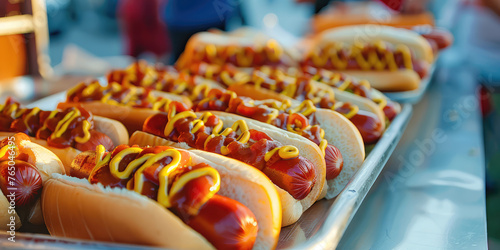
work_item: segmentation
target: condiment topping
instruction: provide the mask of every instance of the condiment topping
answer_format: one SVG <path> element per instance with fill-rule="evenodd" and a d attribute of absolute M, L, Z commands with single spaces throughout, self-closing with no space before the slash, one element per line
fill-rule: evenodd
<path fill-rule="evenodd" d="M 205 195 L 204 199 L 195 207 L 198 208 L 214 195 L 220 189 L 220 176 L 216 170 L 208 166 L 195 169 L 184 173 L 183 175 L 177 177 L 175 176 L 181 172 L 181 168 L 186 166 L 183 164 L 190 163 L 190 159 L 182 159 L 181 153 L 177 150 L 170 148 L 157 153 L 153 149 L 142 153 L 145 148 L 134 147 L 130 147 L 114 153 L 113 158 L 109 153 L 103 160 L 98 158 L 96 169 L 103 167 L 108 164 L 112 176 L 118 179 L 127 180 L 133 179 L 133 190 L 138 193 L 142 194 L 146 192 L 145 183 L 148 179 L 147 169 L 156 166 L 162 170 L 155 170 L 158 174 L 158 180 L 159 184 L 157 196 L 157 201 L 163 206 L 168 208 L 172 206 L 172 198 L 181 190 L 184 185 L 190 181 L 203 176 L 210 176 L 213 180 L 213 185 Z M 96 152 L 104 152 L 104 147 L 99 145 Z M 191 210 L 193 216 L 198 211 Z M 91 175 L 88 180 L 92 180 L 93 176 Z M 123 169 L 120 169 L 121 165 Z"/>
<path fill-rule="evenodd" d="M 270 169 L 279 164 L 285 165 L 290 164 L 286 167 L 291 175 L 295 175 L 309 181 L 293 183 L 289 185 L 274 183 L 288 191 L 296 199 L 304 199 L 313 187 L 314 183 L 315 170 L 311 163 L 306 159 L 299 155 L 298 149 L 293 146 L 284 146 L 271 138 L 267 134 L 253 129 L 249 129 L 247 123 L 243 120 L 239 120 L 224 129 L 222 120 L 208 112 L 199 117 L 192 111 L 186 111 L 177 113 L 171 111 L 168 115 L 164 114 L 158 114 L 151 117 L 144 123 L 143 130 L 173 141 L 187 144 L 191 147 L 216 153 L 236 159 L 255 167 L 265 172 L 265 169 Z"/>
<path fill-rule="evenodd" d="M 315 116 L 316 108 L 311 100 L 307 100 L 295 107 L 291 107 L 291 102 L 280 102 L 272 100 L 257 101 L 244 97 L 238 97 L 234 92 L 212 89 L 207 96 L 207 97 L 194 106 L 195 111 L 218 110 L 240 115 L 264 122 L 285 130 L 298 134 L 317 144 L 320 148 L 326 162 L 327 168 L 337 168 L 342 165 L 342 158 L 340 152 L 333 145 L 329 145 L 325 137 L 325 132 L 316 121 Z M 334 178 L 338 175 L 330 175 L 328 179 Z M 268 154 L 277 150 L 273 148 Z M 286 152 L 285 148 L 283 151 L 279 152 Z"/>
<path fill-rule="evenodd" d="M 230 63 L 240 67 L 246 67 L 266 65 L 277 65 L 281 63 L 281 59 L 284 52 L 280 45 L 274 40 L 270 38 L 265 45 L 258 47 L 232 45 L 226 46 L 217 46 L 213 44 L 207 44 L 196 47 L 193 53 L 193 58 L 192 62 L 206 62 L 221 65 L 225 63 Z"/>
<path fill-rule="evenodd" d="M 20 108 L 20 104 L 8 99 L 5 104 L 0 105 L 0 131 L 21 132 L 38 139 L 42 139 L 47 140 L 48 145 L 61 148 L 73 146 L 78 143 L 82 144 L 88 142 L 91 137 L 91 131 L 93 128 L 93 120 L 91 114 L 82 108 L 68 108 L 64 110 L 42 111 L 38 108 L 29 109 L 25 108 Z"/>
<path fill-rule="evenodd" d="M 190 227 L 202 235 L 215 247 L 219 249 L 251 249 L 256 239 L 258 228 L 256 218 L 249 209 L 237 201 L 217 194 L 221 184 L 220 175 L 216 169 L 205 163 L 193 164 L 190 153 L 165 146 L 147 147 L 142 148 L 136 146 L 120 145 L 111 152 L 105 152 L 104 146 L 99 145 L 96 150 L 96 163 L 88 179 L 90 183 L 100 183 L 104 186 L 126 188 L 155 200 L 161 205 L 171 211 Z"/>
<path fill-rule="evenodd" d="M 148 89 L 132 86 L 124 87 L 114 81 L 107 86 L 102 86 L 97 80 L 89 84 L 81 83 L 68 91 L 67 96 L 67 102 L 80 102 L 99 101 L 107 104 L 128 106 L 138 108 L 149 108 L 154 110 L 167 111 L 170 105 L 175 102 L 163 97 L 154 97 Z"/>
<path fill-rule="evenodd" d="M 375 70 L 390 70 L 394 71 L 402 68 L 413 69 L 413 59 L 410 50 L 406 45 L 400 44 L 394 46 L 382 41 L 377 41 L 373 43 L 355 43 L 349 46 L 342 43 L 326 43 L 316 47 L 305 59 L 305 63 L 309 65 L 322 68 L 343 70 L 348 69 Z"/>

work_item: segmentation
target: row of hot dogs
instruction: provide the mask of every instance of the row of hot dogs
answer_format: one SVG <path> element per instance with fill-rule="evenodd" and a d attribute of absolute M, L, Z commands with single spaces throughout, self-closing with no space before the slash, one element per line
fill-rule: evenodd
<path fill-rule="evenodd" d="M 16 206 L 15 220 L 17 228 L 24 223 L 45 224 L 51 235 L 85 239 L 160 246 L 172 248 L 207 248 L 270 249 L 276 246 L 280 228 L 294 223 L 316 200 L 336 197 L 362 165 L 365 157 L 365 146 L 376 143 L 388 125 L 399 113 L 401 107 L 370 86 L 369 82 L 331 71 L 326 67 L 293 67 L 294 59 L 285 57 L 289 53 L 273 40 L 266 39 L 263 47 L 256 37 L 237 33 L 231 34 L 208 33 L 194 35 L 176 67 L 149 64 L 140 61 L 123 70 L 114 70 L 107 75 L 105 80 L 81 83 L 67 91 L 65 101 L 60 103 L 57 110 L 26 109 L 10 98 L 0 106 L 0 135 L 5 138 L 0 142 L 0 183 L 4 196 L 0 198 L 0 206 Z M 3 226 L 12 217 L 7 215 L 1 218 Z"/>
<path fill-rule="evenodd" d="M 272 39 L 254 30 L 248 29 L 241 29 L 230 33 L 210 32 L 199 33 L 187 43 L 186 52 L 179 58 L 177 65 L 181 68 L 196 68 L 199 63 L 204 63 L 221 65 L 227 63 L 240 67 L 270 66 L 278 66 L 282 68 L 299 68 L 300 70 L 287 71 L 291 75 L 297 77 L 311 77 L 322 82 L 329 81 L 332 85 L 331 79 L 324 79 L 323 73 L 319 69 L 345 73 L 351 76 L 368 80 L 373 87 L 381 91 L 405 91 L 417 89 L 422 79 L 429 74 L 430 68 L 439 52 L 452 44 L 453 38 L 449 32 L 429 27 L 425 29 L 398 28 L 376 25 L 356 25 L 334 28 L 304 39 L 294 47 L 285 48 Z M 207 72 L 207 76 L 212 76 L 213 72 Z M 201 70 L 205 71 L 204 65 Z"/>

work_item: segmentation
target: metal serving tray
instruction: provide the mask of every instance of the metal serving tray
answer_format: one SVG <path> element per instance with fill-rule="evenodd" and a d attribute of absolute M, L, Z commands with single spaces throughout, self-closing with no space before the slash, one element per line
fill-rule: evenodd
<path fill-rule="evenodd" d="M 397 102 L 404 103 L 408 103 L 415 104 L 419 102 L 422 98 L 427 90 L 436 71 L 436 65 L 435 63 L 431 66 L 429 74 L 420 82 L 420 85 L 418 89 L 410 91 L 394 92 L 384 92 L 384 94 L 392 100 Z"/>
<path fill-rule="evenodd" d="M 361 168 L 336 199 L 328 200 L 321 200 L 317 202 L 303 214 L 299 221 L 292 225 L 282 228 L 277 249 L 289 248 L 294 249 L 331 249 L 336 247 L 346 229 L 368 192 L 398 143 L 407 125 L 412 113 L 412 105 L 404 104 L 401 112 L 393 121 L 377 144 L 371 150 Z M 36 234 L 20 232 L 16 233 L 16 243 L 7 240 L 7 234 L 3 231 L 0 235 L 0 249 L 6 248 L 19 249 L 38 249 L 42 248 L 55 249 L 87 249 L 91 248 L 98 249 L 146 249 L 142 246 L 126 245 L 77 240 L 57 237 L 51 237 L 45 234 Z M 61 92 L 30 104 L 29 106 L 36 106 L 42 109 L 52 109 L 56 107 L 57 103 L 65 100 L 65 93 Z"/>

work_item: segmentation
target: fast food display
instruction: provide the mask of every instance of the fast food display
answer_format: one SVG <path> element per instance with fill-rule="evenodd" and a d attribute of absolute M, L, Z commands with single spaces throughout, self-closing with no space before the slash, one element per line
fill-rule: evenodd
<path fill-rule="evenodd" d="M 344 117 L 336 112 L 324 109 L 317 109 L 309 100 L 297 107 L 292 107 L 288 101 L 284 103 L 274 100 L 267 100 L 259 101 L 244 97 L 238 97 L 233 91 L 225 91 L 214 89 L 207 94 L 206 98 L 197 103 L 193 109 L 197 111 L 218 110 L 253 119 L 299 135 L 313 142 L 318 145 L 325 160 L 326 172 L 326 186 L 322 192 L 326 193 L 320 197 L 332 198 L 338 195 L 345 186 L 350 178 L 354 175 L 361 166 L 365 155 L 364 145 L 360 134 L 356 127 Z"/>
<path fill-rule="evenodd" d="M 366 80 L 359 80 L 348 75 L 324 69 L 320 69 L 312 67 L 305 67 L 302 69 L 291 67 L 267 67 L 269 66 L 256 67 L 252 70 L 238 68 L 230 64 L 221 65 L 216 65 L 204 63 L 192 64 L 189 71 L 197 75 L 212 79 L 226 86 L 241 84 L 245 84 L 260 78 L 259 82 L 265 77 L 270 78 L 267 80 L 282 81 L 284 80 L 288 82 L 283 85 L 289 84 L 288 88 L 301 88 L 291 86 L 290 82 L 297 81 L 295 78 L 305 79 L 320 82 L 336 89 L 337 94 L 336 99 L 343 102 L 358 102 L 361 100 L 367 99 L 380 107 L 384 113 L 388 121 L 392 121 L 396 115 L 400 112 L 401 108 L 398 104 L 392 101 L 379 91 L 371 87 L 370 83 Z M 283 90 L 280 94 L 290 95 L 290 90 Z M 352 96 L 354 95 L 362 97 L 362 99 Z M 270 83 L 259 84 L 265 85 Z M 277 85 L 281 84 L 275 83 Z"/>
<path fill-rule="evenodd" d="M 359 80 L 342 73 L 334 72 L 328 70 L 311 67 L 305 67 L 302 69 L 291 67 L 269 67 L 267 66 L 257 67 L 252 70 L 242 70 L 228 64 L 222 66 L 214 65 L 209 65 L 205 63 L 191 65 L 190 72 L 211 78 L 223 84 L 229 88 L 236 88 L 229 86 L 233 85 L 248 84 L 252 82 L 260 82 L 255 91 L 259 92 L 263 91 L 269 93 L 264 88 L 270 89 L 289 97 L 293 97 L 294 92 L 303 88 L 298 81 L 310 80 L 309 84 L 314 84 L 319 86 L 324 90 L 326 84 L 336 90 L 333 90 L 336 99 L 342 102 L 349 102 L 356 103 L 369 101 L 379 106 L 385 115 L 387 121 L 391 121 L 400 111 L 400 105 L 390 100 L 381 92 L 371 87 L 370 83 L 365 80 Z M 285 85 L 282 91 L 277 90 L 273 85 Z M 293 83 L 299 86 L 292 86 Z M 283 96 L 279 98 L 287 98 Z"/>
<path fill-rule="evenodd" d="M 311 67 L 342 72 L 361 80 L 368 80 L 375 89 L 388 92 L 413 90 L 418 88 L 420 82 L 428 73 L 430 67 L 439 51 L 451 45 L 453 38 L 449 32 L 428 26 L 404 26 L 408 29 L 379 25 L 358 25 L 341 27 L 327 30 L 317 35 L 306 38 L 297 46 L 298 51 L 294 48 L 285 48 L 274 40 L 264 35 L 258 36 L 256 32 L 245 29 L 229 33 L 218 32 L 214 33 L 200 34 L 201 38 L 193 37 L 190 41 L 190 46 L 199 49 L 187 50 L 175 66 L 184 69 L 209 65 L 220 66 L 228 63 L 239 68 L 260 67 L 264 66 L 277 67 L 301 67 L 297 70 L 301 73 L 309 71 Z M 262 44 L 262 40 L 274 44 L 284 52 L 274 53 L 276 58 L 283 58 L 282 60 L 264 61 L 254 58 L 263 58 L 254 50 L 250 49 L 243 53 L 236 53 L 233 48 L 239 46 L 243 47 L 247 43 Z M 236 62 L 230 58 L 240 58 L 240 62 Z M 287 63 L 291 57 L 294 63 Z M 229 43 L 222 45 L 219 40 Z M 220 55 L 212 51 L 222 51 Z M 256 43 L 254 37 L 260 37 Z"/>
<path fill-rule="evenodd" d="M 166 77 L 159 74 L 155 75 L 154 70 L 133 65 L 134 69 L 128 71 L 129 76 L 124 78 L 137 78 L 133 75 L 144 75 L 145 70 L 150 72 L 151 79 L 156 79 L 152 85 L 137 80 L 134 84 L 145 87 L 154 85 L 161 86 L 161 91 L 189 96 L 194 104 L 192 110 L 197 111 L 221 111 L 249 118 L 266 123 L 302 136 L 319 146 L 326 163 L 326 186 L 321 197 L 333 198 L 339 193 L 362 164 L 365 155 L 363 142 L 357 129 L 353 124 L 337 113 L 326 109 L 317 109 L 309 100 L 300 105 L 292 107 L 290 102 L 281 103 L 275 100 L 258 101 L 247 97 L 238 97 L 234 92 L 225 90 L 220 87 L 203 83 L 196 84 L 192 82 L 186 83 L 186 79 L 177 82 L 182 86 L 182 91 L 176 92 L 179 88 L 173 88 L 168 86 L 180 86 L 169 81 L 165 81 Z M 115 73 L 114 71 L 107 75 L 109 80 Z M 176 108 L 177 113 L 188 110 Z M 124 87 L 129 84 L 125 81 L 120 82 Z"/>
<path fill-rule="evenodd" d="M 281 228 L 294 224 L 318 200 L 345 196 L 344 190 L 350 181 L 365 173 L 356 174 L 366 166 L 365 157 L 373 150 L 367 163 L 374 164 L 396 144 L 387 142 L 387 136 L 401 136 L 394 131 L 384 132 L 397 124 L 399 131 L 407 124 L 397 116 L 409 117 L 411 110 L 391 100 L 380 91 L 403 91 L 415 89 L 425 77 L 439 50 L 449 46 L 451 39 L 442 33 L 420 27 L 397 28 L 385 26 L 376 26 L 377 31 L 367 36 L 358 36 L 359 30 L 367 32 L 368 26 L 346 26 L 327 31 L 300 45 L 300 49 L 284 47 L 276 40 L 253 30 L 240 30 L 230 33 L 219 31 L 203 32 L 193 36 L 175 66 L 151 65 L 144 61 L 133 62 L 128 68 L 113 70 L 102 79 L 83 82 L 68 90 L 55 111 L 45 111 L 38 108 L 24 108 L 10 97 L 0 107 L 0 135 L 15 139 L 14 145 L 20 178 L 25 178 L 18 201 L 21 207 L 14 221 L 44 224 L 52 236 L 180 249 L 276 249 Z M 5 139 L 0 142 L 0 186 L 4 194 L 5 180 L 10 140 Z M 50 171 L 38 164 L 48 164 L 39 153 L 34 153 L 35 146 L 51 161 Z M 7 195 L 0 205 L 9 205 Z M 300 240 L 307 240 L 309 236 L 302 235 Z"/>
<path fill-rule="evenodd" d="M 380 106 L 376 103 L 365 98 L 354 95 L 314 80 L 309 77 L 295 77 L 288 75 L 281 69 L 272 70 L 266 67 L 255 68 L 250 75 L 240 71 L 222 70 L 217 77 L 220 81 L 227 85 L 227 89 L 232 91 L 241 96 L 244 96 L 259 100 L 273 99 L 284 102 L 290 102 L 292 107 L 309 106 L 313 106 L 320 109 L 328 109 L 333 110 L 343 115 L 353 123 L 359 131 L 365 143 L 370 144 L 375 143 L 380 137 L 386 127 L 384 113 Z M 339 97 L 345 101 L 337 101 Z"/>
<path fill-rule="evenodd" d="M 143 131 L 134 132 L 130 139 L 130 144 L 145 145 L 164 145 L 203 150 L 241 161 L 263 172 L 276 185 L 283 207 L 283 226 L 290 225 L 299 219 L 300 215 L 314 203 L 320 197 L 326 177 L 325 161 L 318 146 L 296 134 L 282 131 L 271 125 L 231 114 L 213 111 L 213 112 L 196 113 L 192 111 L 178 111 L 173 107 L 167 114 L 157 114 L 148 118 L 143 126 Z"/>
<path fill-rule="evenodd" d="M 58 156 L 68 171 L 73 158 L 82 151 L 84 151 L 94 148 L 98 145 L 103 145 L 108 149 L 120 144 L 128 143 L 128 134 L 126 128 L 120 123 L 114 120 L 103 117 L 95 116 L 87 110 L 81 107 L 70 107 L 49 111 L 44 111 L 37 107 L 33 108 L 22 108 L 19 103 L 9 97 L 4 104 L 0 105 L 0 136 L 5 136 L 9 135 L 13 132 L 21 132 L 30 136 L 34 142 L 47 148 Z"/>
<path fill-rule="evenodd" d="M 56 175 L 46 183 L 42 196 L 43 214 L 49 231 L 52 235 L 84 239 L 155 246 L 176 249 L 271 249 L 276 246 L 281 224 L 281 209 L 277 191 L 265 175 L 242 162 L 195 150 L 188 151 L 165 146 L 144 147 L 120 145 L 108 151 L 99 145 L 94 151 L 85 152 L 75 158 L 72 168 L 87 179 Z"/>
<path fill-rule="evenodd" d="M 217 64 L 198 57 L 186 55 L 186 58 L 191 58 L 189 62 L 175 65 L 185 70 L 212 79 L 223 84 L 229 89 L 242 96 L 247 96 L 257 100 L 270 99 L 298 101 L 291 105 L 298 106 L 303 100 L 312 100 L 318 108 L 333 109 L 342 113 L 353 122 L 362 134 L 365 143 L 370 144 L 376 142 L 386 128 L 384 112 L 389 122 L 400 110 L 400 106 L 388 100 L 385 96 L 372 88 L 367 81 L 349 77 L 342 74 L 333 73 L 304 64 L 302 68 L 289 67 L 284 64 L 268 65 L 250 64 L 254 69 L 231 64 Z M 239 38 L 233 42 L 245 43 L 249 36 L 235 36 Z M 249 52 L 248 57 L 254 56 Z M 223 35 L 219 33 L 211 36 Z M 198 40 L 193 39 L 193 43 Z"/>
<path fill-rule="evenodd" d="M 23 133 L 8 133 L 10 134 L 0 136 L 0 186 L 1 190 L 0 199 L 0 207 L 1 211 L 0 215 L 1 229 L 7 231 L 13 231 L 26 224 L 43 225 L 44 221 L 42 215 L 40 200 L 41 193 L 52 173 L 64 174 L 65 170 L 61 162 L 56 155 L 47 149 L 31 141 L 29 137 Z"/>

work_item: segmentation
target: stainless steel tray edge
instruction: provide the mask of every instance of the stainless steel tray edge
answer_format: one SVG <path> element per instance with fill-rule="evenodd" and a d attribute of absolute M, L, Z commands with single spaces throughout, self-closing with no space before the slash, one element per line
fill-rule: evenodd
<path fill-rule="evenodd" d="M 350 222 L 370 189 L 382 170 L 400 139 L 410 119 L 413 109 L 412 104 L 404 104 L 401 112 L 394 120 L 386 131 L 381 139 L 369 154 L 362 166 L 362 167 L 336 199 L 330 208 L 327 217 L 316 234 L 307 241 L 297 246 L 292 247 L 292 249 L 334 249 L 337 245 Z"/>
<path fill-rule="evenodd" d="M 398 102 L 415 104 L 419 102 L 422 98 L 426 92 L 436 72 L 436 64 L 433 64 L 430 69 L 429 73 L 426 77 L 421 80 L 419 88 L 415 90 L 398 92 L 383 92 L 384 94 L 392 100 Z"/>
<path fill-rule="evenodd" d="M 14 242 L 7 240 L 11 235 L 6 232 L 0 232 L 0 249 L 22 250 L 27 249 L 40 249 L 63 250 L 71 249 L 76 250 L 98 249 L 105 250 L 160 250 L 164 248 L 118 243 L 112 243 L 77 239 L 62 237 L 57 237 L 46 234 L 26 233 L 22 233 L 16 232 Z"/>

